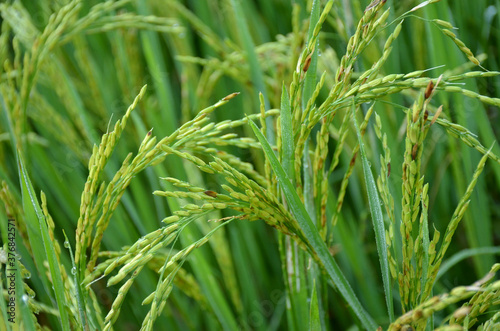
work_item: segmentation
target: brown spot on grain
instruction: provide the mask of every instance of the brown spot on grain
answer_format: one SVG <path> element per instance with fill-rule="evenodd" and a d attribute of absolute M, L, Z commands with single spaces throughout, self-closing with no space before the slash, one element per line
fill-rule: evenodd
<path fill-rule="evenodd" d="M 207 190 L 203 192 L 205 193 L 205 194 L 209 196 L 214 198 L 217 197 L 217 193 L 213 191 L 209 190 Z"/>
<path fill-rule="evenodd" d="M 304 71 L 302 72 L 307 72 L 308 69 L 310 65 L 312 60 L 312 56 L 310 56 L 313 54 L 309 54 L 306 59 L 302 70 Z"/>
<path fill-rule="evenodd" d="M 434 88 L 434 84 L 431 80 L 427 86 L 425 92 L 424 97 L 425 95 L 425 99 L 428 99 L 431 95 Z"/>
<path fill-rule="evenodd" d="M 351 167 L 354 166 L 357 156 L 357 152 L 352 158 L 350 162 L 350 165 Z"/>
<path fill-rule="evenodd" d="M 418 149 L 418 144 L 416 144 L 413 146 L 412 153 L 412 160 L 415 160 L 416 156 L 416 153 Z"/>

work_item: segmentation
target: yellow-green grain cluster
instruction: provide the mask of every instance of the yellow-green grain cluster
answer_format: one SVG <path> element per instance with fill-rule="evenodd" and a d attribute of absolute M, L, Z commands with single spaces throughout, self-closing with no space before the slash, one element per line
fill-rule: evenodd
<path fill-rule="evenodd" d="M 465 303 L 446 318 L 450 322 L 446 327 L 465 328 L 471 328 L 478 322 L 477 318 L 478 314 L 484 313 L 489 306 L 498 298 L 500 287 L 500 281 L 493 281 L 494 275 L 500 268 L 499 264 L 495 264 L 489 273 L 481 280 L 469 286 L 461 286 L 453 288 L 449 293 L 438 295 L 428 299 L 401 316 L 389 326 L 388 330 L 403 330 L 411 325 L 418 325 L 425 328 L 426 321 L 433 313 L 447 308 L 461 301 L 470 299 Z M 487 325 L 495 324 L 494 319 L 478 327 L 478 329 L 484 329 Z"/>

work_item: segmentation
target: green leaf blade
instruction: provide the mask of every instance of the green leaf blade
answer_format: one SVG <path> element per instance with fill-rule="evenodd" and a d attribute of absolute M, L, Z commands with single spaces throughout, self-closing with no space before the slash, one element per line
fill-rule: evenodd
<path fill-rule="evenodd" d="M 313 287 L 313 291 L 311 296 L 310 313 L 310 319 L 309 330 L 311 331 L 315 331 L 322 330 L 320 317 L 319 313 L 319 309 L 317 293 L 316 288 L 316 283 L 314 283 Z"/>
<path fill-rule="evenodd" d="M 283 82 L 282 90 L 281 103 L 281 130 L 283 154 L 282 158 L 283 162 L 283 165 L 288 177 L 293 180 L 295 178 L 294 157 L 295 153 L 294 140 L 292 122 L 292 118 L 290 102 L 287 90 Z"/>
<path fill-rule="evenodd" d="M 390 273 L 388 261 L 387 246 L 386 242 L 384 221 L 381 208 L 380 200 L 377 192 L 377 188 L 366 154 L 364 147 L 360 130 L 354 115 L 354 105 L 353 108 L 353 120 L 355 125 L 359 143 L 365 181 L 366 183 L 370 210 L 372 217 L 372 221 L 374 229 L 376 242 L 385 294 L 389 317 L 391 322 L 394 320 L 394 311 L 392 299 L 392 291 L 390 277 Z"/>
<path fill-rule="evenodd" d="M 316 85 L 318 56 L 318 52 L 319 40 L 316 40 L 315 43 L 316 44 L 313 52 L 311 55 L 311 61 L 308 69 L 305 76 L 304 87 L 303 89 L 302 106 L 304 110 L 306 108 L 307 102 L 312 96 Z M 320 0 L 314 0 L 312 5 L 309 25 L 308 34 L 308 43 L 307 41 L 308 48 L 313 38 L 313 33 L 316 26 L 319 20 L 320 16 Z"/>
<path fill-rule="evenodd" d="M 331 279 L 341 294 L 351 307 L 354 312 L 358 317 L 365 328 L 371 330 L 376 329 L 377 326 L 371 316 L 366 312 L 334 259 L 331 255 L 325 243 L 321 238 L 317 230 L 303 204 L 268 142 L 259 130 L 253 121 L 249 120 L 251 126 L 261 145 L 282 188 L 291 212 L 296 219 L 311 247 L 319 258 Z"/>
<path fill-rule="evenodd" d="M 66 308 L 66 303 L 64 293 L 64 286 L 55 251 L 54 244 L 50 238 L 46 221 L 39 204 L 25 166 L 24 161 L 19 151 L 18 154 L 18 163 L 21 185 L 23 208 L 26 215 L 27 228 L 31 228 L 30 235 L 30 243 L 38 242 L 33 248 L 35 258 L 35 262 L 41 273 L 43 273 L 43 264 L 46 258 L 48 263 L 57 304 L 60 315 L 61 326 L 63 330 L 70 330 L 69 318 Z M 32 241 L 31 236 L 33 235 L 37 238 Z M 37 254 L 34 252 L 40 250 Z"/>

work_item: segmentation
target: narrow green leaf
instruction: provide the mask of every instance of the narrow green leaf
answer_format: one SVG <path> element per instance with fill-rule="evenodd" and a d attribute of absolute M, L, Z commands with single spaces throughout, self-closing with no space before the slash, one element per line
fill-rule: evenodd
<path fill-rule="evenodd" d="M 265 87 L 262 71 L 260 67 L 252 38 L 243 9 L 239 0 L 229 0 L 235 16 L 240 40 L 246 53 L 246 57 L 250 70 L 250 74 L 252 82 L 257 90 L 261 92 L 264 96 L 266 109 L 270 108 Z"/>
<path fill-rule="evenodd" d="M 374 229 L 377 248 L 381 270 L 387 307 L 389 316 L 391 323 L 394 319 L 394 312 L 392 298 L 392 292 L 390 278 L 390 272 L 388 263 L 387 246 L 386 242 L 384 221 L 382 213 L 381 206 L 377 191 L 377 187 L 367 159 L 359 127 L 354 114 L 355 107 L 353 103 L 352 114 L 359 142 L 360 151 L 363 167 L 364 176 L 367 188 L 370 209 Z"/>
<path fill-rule="evenodd" d="M 429 237 L 428 218 L 428 209 L 425 202 L 422 201 L 422 243 L 423 255 L 422 268 L 421 291 L 422 296 L 425 288 L 425 283 L 427 282 L 429 265 L 429 251 L 430 241 Z M 421 298 L 421 300 L 425 300 L 425 298 Z M 425 185 L 428 186 L 428 184 Z"/>
<path fill-rule="evenodd" d="M 159 113 L 161 122 L 163 124 L 156 129 L 163 135 L 170 134 L 175 131 L 177 123 L 177 115 L 175 111 L 176 108 L 173 102 L 172 89 L 167 76 L 168 71 L 164 59 L 165 57 L 162 50 L 159 37 L 157 33 L 152 31 L 141 31 L 141 36 L 142 46 L 145 57 L 150 73 L 153 78 L 154 86 L 160 107 L 163 111 Z M 146 2 L 139 1 L 138 4 L 138 10 L 141 15 L 150 15 L 150 11 Z"/>
<path fill-rule="evenodd" d="M 330 253 L 325 243 L 321 238 L 317 230 L 298 195 L 266 139 L 253 122 L 249 118 L 248 121 L 261 144 L 265 154 L 269 160 L 272 167 L 282 188 L 290 209 L 293 215 L 296 219 L 310 245 L 319 258 L 332 281 L 357 316 L 366 329 L 373 330 L 377 327 L 374 321 L 362 306 L 348 282 L 334 259 Z"/>
<path fill-rule="evenodd" d="M 238 325 L 230 308 L 229 301 L 225 299 L 221 285 L 217 282 L 206 254 L 203 250 L 196 250 L 189 256 L 189 261 L 198 282 L 204 291 L 204 295 L 205 295 L 223 329 L 226 330 L 234 330 L 238 329 Z M 196 241 L 197 236 L 195 230 L 189 226 L 185 226 L 180 237 L 182 247 L 187 247 Z M 199 214 L 191 217 L 194 219 L 203 214 Z"/>
<path fill-rule="evenodd" d="M 4 99 L 3 95 L 0 95 L 0 105 L 2 110 L 1 114 L 3 115 L 2 118 L 2 122 L 3 122 L 5 126 L 2 126 L 3 130 L 8 131 L 12 148 L 15 150 L 17 145 L 17 141 L 16 136 L 14 133 L 14 128 L 9 111 L 7 110 L 7 106 Z"/>
<path fill-rule="evenodd" d="M 311 97 L 314 91 L 316 84 L 316 74 L 317 70 L 318 54 L 319 40 L 316 40 L 316 46 L 311 56 L 311 61 L 305 77 L 304 84 L 302 100 L 302 106 L 304 110 L 308 101 Z M 319 20 L 320 14 L 320 0 L 314 0 L 312 5 L 309 25 L 308 34 L 308 48 L 310 42 L 313 37 L 313 33 L 316 26 Z"/>
<path fill-rule="evenodd" d="M 319 312 L 318 300 L 316 288 L 316 284 L 314 281 L 312 296 L 311 294 L 310 315 L 310 319 L 309 330 L 311 331 L 315 331 L 322 330 Z"/>
<path fill-rule="evenodd" d="M 33 331 L 37 330 L 35 326 L 33 313 L 28 305 L 29 298 L 24 289 L 24 283 L 21 276 L 20 267 L 17 259 L 15 263 L 16 275 L 15 279 L 16 289 L 16 304 L 18 305 L 20 313 L 20 318 L 16 321 L 22 323 L 22 326 L 18 327 L 15 327 L 15 324 L 11 324 L 14 329 L 18 330 Z M 7 324 L 11 322 L 7 322 Z"/>
<path fill-rule="evenodd" d="M 313 180 L 311 175 L 310 160 L 308 150 L 309 142 L 310 138 L 307 138 L 303 155 L 304 192 L 304 198 L 306 210 L 312 218 L 314 225 L 316 222 L 314 208 Z M 316 85 L 316 78 L 319 41 L 316 41 L 315 49 L 311 55 L 310 64 L 305 76 L 302 94 L 302 109 L 305 110 L 308 102 L 312 96 Z M 320 15 L 320 0 L 314 0 L 312 4 L 309 22 L 307 48 L 312 41 L 315 28 L 318 23 Z M 288 178 L 295 179 L 295 175 Z M 292 164 L 292 169 L 296 169 L 293 166 Z"/>
<path fill-rule="evenodd" d="M 8 331 L 12 330 L 12 324 L 7 321 L 10 317 L 10 315 L 8 315 L 7 307 L 6 302 L 7 304 L 7 300 L 0 300 L 0 309 L 1 315 L 3 319 L 5 322 L 5 330 Z M 4 293 L 3 283 L 4 275 L 4 270 L 0 270 L 0 279 L 2 279 L 2 281 L 0 281 L 0 293 Z"/>
<path fill-rule="evenodd" d="M 307 71 L 305 75 L 301 101 L 302 109 L 304 111 L 310 98 L 312 97 L 316 84 L 316 78 L 318 51 L 319 41 L 312 41 L 314 30 L 319 20 L 320 10 L 320 0 L 313 0 L 310 14 L 308 34 L 307 47 L 313 42 L 316 46 L 310 57 Z M 317 224 L 315 208 L 313 182 L 314 182 L 309 153 L 309 140 L 308 138 L 304 147 L 302 168 L 304 184 L 304 204 L 307 213 L 311 216 L 311 220 L 313 224 Z M 318 268 L 309 268 L 306 275 L 302 275 L 303 271 L 299 266 L 295 265 L 295 273 L 300 275 L 301 279 L 318 280 Z M 295 176 L 295 159 L 291 165 L 292 171 L 286 173 L 295 185 L 296 174 Z M 303 260 L 307 258 L 307 254 L 299 249 L 298 254 Z M 302 286 L 302 294 L 295 297 L 300 300 L 300 296 L 308 295 L 306 288 Z M 308 307 L 306 306 L 301 309 L 307 314 Z M 289 145 L 293 148 L 292 155 L 295 156 L 295 146 Z M 307 328 L 305 324 L 300 329 Z M 316 298 L 316 305 L 319 305 Z M 287 166 L 285 162 L 282 165 Z M 307 321 L 307 315 L 304 319 Z M 285 170 L 289 169 L 285 166 Z M 293 143 L 293 135 L 292 140 Z"/>
<path fill-rule="evenodd" d="M 290 102 L 287 90 L 283 82 L 282 90 L 281 103 L 281 133 L 283 153 L 282 159 L 284 168 L 287 176 L 293 180 L 295 178 L 294 157 L 295 153 L 294 140 L 292 124 L 292 119 Z"/>
<path fill-rule="evenodd" d="M 75 284 L 76 292 L 76 296 L 78 307 L 79 315 L 80 319 L 79 322 L 83 329 L 85 329 L 87 320 L 85 314 L 85 305 L 83 301 L 83 294 L 81 282 L 80 277 L 77 272 L 77 268 L 75 263 L 74 256 L 72 249 L 69 243 L 69 239 L 63 229 L 63 233 L 65 240 L 64 247 L 68 249 L 70 256 L 72 265 L 72 269 L 71 273 L 73 274 L 73 279 Z"/>
<path fill-rule="evenodd" d="M 500 246 L 494 246 L 492 247 L 481 247 L 477 248 L 465 249 L 455 254 L 448 259 L 442 263 L 436 277 L 435 282 L 442 276 L 450 269 L 455 265 L 467 258 L 485 254 L 496 255 L 500 255 Z"/>
<path fill-rule="evenodd" d="M 35 262 L 39 270 L 40 274 L 45 274 L 43 264 L 46 259 L 48 262 L 53 287 L 60 315 L 61 326 L 63 330 L 70 330 L 69 321 L 64 294 L 64 287 L 59 267 L 55 252 L 54 245 L 48 233 L 48 227 L 25 167 L 24 161 L 19 151 L 18 153 L 18 165 L 21 184 L 23 207 L 26 216 L 26 220 L 31 244 L 37 241 L 35 245 L 32 246 L 35 257 Z M 32 238 L 33 234 L 35 238 Z"/>
<path fill-rule="evenodd" d="M 255 49 L 255 47 L 247 22 L 246 16 L 241 5 L 241 0 L 229 0 L 234 13 L 238 31 L 241 42 L 246 54 L 246 58 L 250 69 L 250 76 L 252 83 L 257 91 L 261 92 L 264 98 L 265 109 L 270 109 L 269 100 L 266 92 L 265 85 L 264 76 L 261 69 Z M 271 118 L 266 118 L 267 128 L 266 135 L 273 143 L 275 138 Z"/>

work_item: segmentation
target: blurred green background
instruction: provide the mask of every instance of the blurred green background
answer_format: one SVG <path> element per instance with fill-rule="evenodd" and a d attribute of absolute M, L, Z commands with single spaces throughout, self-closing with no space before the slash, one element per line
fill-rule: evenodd
<path fill-rule="evenodd" d="M 54 220 L 56 237 L 62 243 L 64 229 L 73 248 L 81 195 L 88 174 L 87 165 L 93 147 L 124 113 L 143 85 L 148 84 L 147 93 L 136 109 L 105 170 L 106 180 L 110 180 L 127 154 L 136 151 L 145 134 L 152 128 L 156 136 L 165 137 L 201 110 L 233 92 L 242 93 L 213 114 L 214 121 L 237 119 L 259 112 L 258 91 L 264 92 L 269 108 L 279 108 L 282 82 L 289 83 L 303 45 L 297 42 L 305 39 L 311 1 L 260 0 L 178 1 L 119 1 L 103 9 L 99 19 L 89 24 L 75 22 L 96 10 L 97 1 L 80 2 L 81 8 L 50 47 L 45 47 L 43 60 L 31 67 L 23 65 L 23 55 L 36 49 L 35 41 L 47 25 L 51 14 L 60 10 L 66 1 L 24 1 L 1 3 L 2 28 L 0 62 L 10 62 L 1 69 L 0 178 L 3 182 L 1 223 L 2 238 L 5 243 L 7 214 L 22 220 L 19 177 L 14 147 L 18 140 L 36 192 L 43 190 L 47 197 L 48 208 Z M 183 265 L 187 277 L 200 286 L 201 296 L 196 298 L 175 287 L 164 313 L 154 326 L 158 329 L 185 330 L 217 330 L 221 328 L 216 302 L 209 293 L 218 292 L 231 311 L 227 326 L 256 330 L 284 330 L 290 328 L 285 315 L 284 287 L 276 231 L 261 222 L 234 221 Z M 431 78 L 450 71 L 482 70 L 473 66 L 451 40 L 442 34 L 430 20 L 437 18 L 448 21 L 458 29 L 454 32 L 480 60 L 486 70 L 499 71 L 500 0 L 443 0 L 417 11 L 404 22 L 402 31 L 383 70 L 384 75 L 434 68 L 425 74 Z M 356 166 L 334 236 L 334 249 L 341 268 L 367 309 L 376 318 L 383 313 L 383 294 L 361 166 Z M 217 192 L 220 181 L 173 157 L 167 157 L 166 161 L 145 171 L 132 180 L 104 236 L 102 250 L 118 250 L 161 226 L 161 220 L 172 213 L 165 199 L 151 195 L 154 190 L 164 189 L 159 177 L 172 176 Z M 427 138 L 422 164 L 426 182 L 430 183 L 429 221 L 437 230 L 443 232 L 482 155 L 435 125 Z M 448 256 L 470 248 L 499 246 L 500 240 L 500 166 L 489 161 L 476 187 L 471 204 L 448 252 Z M 319 73 L 327 71 L 327 79 L 319 99 L 324 99 L 333 84 L 340 57 L 344 54 L 347 42 L 369 1 L 337 0 L 320 34 Z M 500 135 L 499 109 L 456 94 L 438 93 L 433 100 L 445 107 L 442 116 L 469 129 L 487 149 Z M 401 208 L 401 165 L 404 146 L 404 113 L 400 107 L 410 107 L 418 91 L 389 97 L 375 106 L 387 134 L 392 156 L 392 169 L 389 181 L 397 216 Z M 142 300 L 155 289 L 158 275 L 145 269 L 126 298 L 115 326 L 117 330 L 137 330 L 150 307 L 141 305 Z M 439 281 L 435 289 L 445 292 L 455 286 L 470 284 L 487 273 L 497 256 L 489 254 L 478 254 L 455 265 Z M 329 327 L 344 330 L 354 325 L 352 315 L 338 294 L 330 288 L 324 295 L 328 295 L 329 309 L 327 316 Z M 464 87 L 488 96 L 500 98 L 500 77 L 466 80 Z M 337 192 L 357 139 L 355 134 L 349 133 L 339 166 L 330 179 L 331 191 Z M 391 26 L 385 35 L 378 35 L 356 64 L 357 73 L 367 69 L 378 59 Z M 108 311 L 119 288 L 109 287 L 102 281 L 94 284 L 93 288 L 104 312 Z M 381 146 L 370 124 L 365 139 L 374 171 L 378 175 Z M 264 154 L 235 148 L 227 149 L 263 172 Z M 387 0 L 386 6 L 391 8 L 389 23 L 421 2 Z M 249 31 L 258 62 L 258 72 L 245 58 L 245 28 Z M 28 283 L 37 293 L 35 300 L 51 305 L 50 300 L 35 276 Z M 21 75 L 26 70 L 36 71 L 28 95 L 23 95 Z M 50 313 L 40 313 L 39 322 L 57 330 L 57 321 Z M 191 227 L 193 236 L 199 237 L 213 226 L 201 221 Z M 21 246 L 22 263 L 36 276 L 34 265 Z M 239 134 L 254 137 L 248 126 L 234 130 Z M 64 252 L 63 263 L 70 269 L 69 255 Z M 209 273 L 196 266 L 202 258 Z M 12 106 L 24 103 L 25 112 Z M 333 121 L 337 129 L 341 123 L 340 117 Z M 498 142 L 492 150 L 500 156 Z M 235 281 L 237 291 L 228 289 Z"/>

